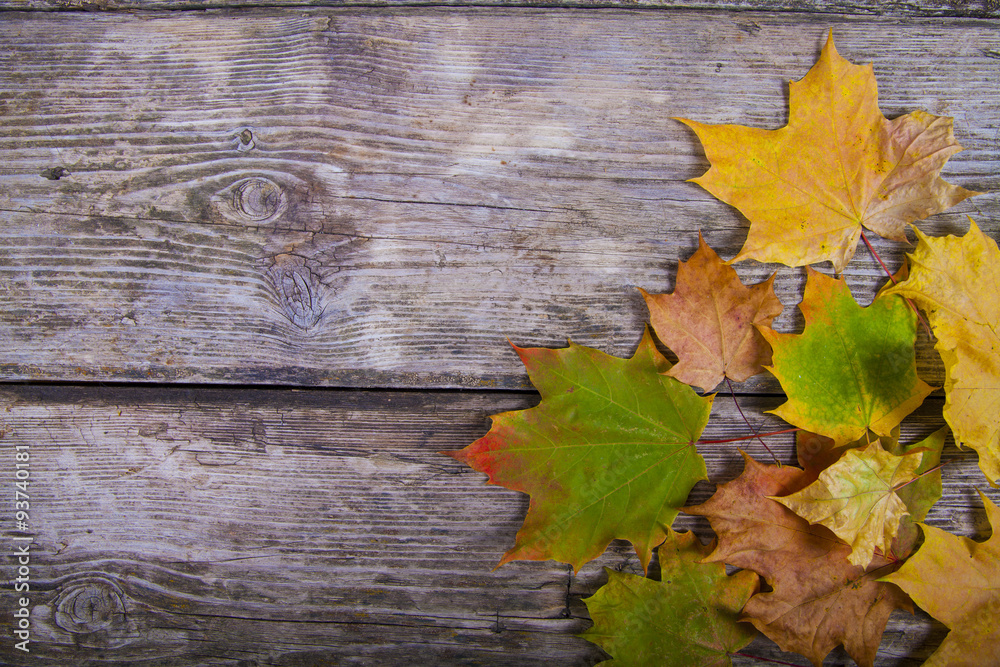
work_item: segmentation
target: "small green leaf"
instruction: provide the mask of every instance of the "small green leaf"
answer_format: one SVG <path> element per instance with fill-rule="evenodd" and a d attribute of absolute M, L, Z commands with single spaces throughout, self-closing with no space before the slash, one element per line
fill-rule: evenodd
<path fill-rule="evenodd" d="M 896 491 L 906 505 L 908 513 L 901 521 L 893 548 L 894 555 L 902 560 L 911 554 L 919 535 L 917 524 L 923 521 L 932 506 L 941 498 L 942 492 L 941 470 L 932 470 L 939 465 L 945 438 L 949 430 L 946 426 L 933 433 L 923 440 L 907 447 L 897 445 L 891 452 L 898 455 L 921 453 L 920 464 L 916 471 L 917 479 Z"/>
<path fill-rule="evenodd" d="M 691 533 L 678 534 L 671 532 L 665 543 L 660 546 L 661 582 L 608 569 L 609 582 L 585 602 L 595 625 L 579 636 L 600 646 L 615 659 L 599 663 L 606 667 L 646 667 L 650 665 L 670 665 L 674 667 L 722 667 L 731 665 L 730 655 L 751 642 L 756 633 L 751 625 L 738 622 L 741 609 L 758 588 L 759 578 L 747 569 L 728 577 L 722 563 L 699 563 L 713 548 L 704 545 Z"/>

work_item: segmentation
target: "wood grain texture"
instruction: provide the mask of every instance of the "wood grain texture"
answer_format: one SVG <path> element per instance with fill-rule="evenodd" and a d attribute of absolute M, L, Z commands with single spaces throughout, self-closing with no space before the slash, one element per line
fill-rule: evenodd
<path fill-rule="evenodd" d="M 604 583 L 603 566 L 638 571 L 630 545 L 619 542 L 577 574 L 558 563 L 514 563 L 492 572 L 524 517 L 527 497 L 496 487 L 438 451 L 463 447 L 487 431 L 489 414 L 533 405 L 529 385 L 505 337 L 521 345 L 561 346 L 567 337 L 624 357 L 638 341 L 646 315 L 638 289 L 669 291 L 678 260 L 694 252 L 699 228 L 722 256 L 733 257 L 746 235 L 745 220 L 687 181 L 708 166 L 693 135 L 669 116 L 777 127 L 786 121 L 787 81 L 805 75 L 831 27 L 842 54 L 856 62 L 873 61 L 887 116 L 918 108 L 954 117 L 963 151 L 948 163 L 948 180 L 989 193 L 1000 190 L 1000 44 L 994 0 L 897 2 L 636 2 L 670 11 L 632 11 L 620 3 L 583 0 L 545 11 L 485 0 L 480 8 L 310 6 L 277 0 L 272 8 L 169 12 L 212 5 L 172 0 L 0 0 L 0 9 L 149 9 L 133 13 L 0 12 L 0 382 L 0 471 L 12 471 L 15 445 L 31 451 L 32 655 L 25 656 L 0 643 L 0 663 L 21 665 L 594 665 L 601 651 L 574 635 L 589 626 L 584 599 Z M 928 521 L 959 534 L 985 536 L 987 526 L 973 487 L 984 485 L 974 459 L 949 448 L 945 494 Z M 896 614 L 884 636 L 879 665 L 919 665 L 945 632 L 925 615 Z M 964 232 L 968 213 L 993 237 L 1000 235 L 1000 200 L 988 193 L 925 224 L 932 233 Z M 775 326 L 796 330 L 803 273 L 784 269 L 775 286 L 787 309 Z M 743 466 L 734 445 L 702 446 L 713 482 L 733 479 Z M 729 398 L 719 396 L 706 438 L 742 437 L 747 430 Z M 845 276 L 863 303 L 884 280 L 876 264 L 861 252 Z M 754 419 L 782 401 L 772 381 L 745 383 L 741 402 Z M 932 398 L 907 424 L 904 439 L 915 440 L 941 425 L 941 398 Z M 802 663 L 761 637 L 735 664 L 764 664 L 753 656 Z M 924 338 L 918 361 L 923 378 L 940 385 L 943 372 Z M 14 590 L 0 586 L 0 636 L 11 638 Z M 763 280 L 773 268 L 749 263 L 736 267 L 748 282 Z M 3 538 L 13 529 L 10 487 L 1 496 Z M 676 526 L 710 537 L 706 521 L 682 516 Z M 875 239 L 888 263 L 899 265 L 903 248 Z M 793 461 L 790 435 L 771 442 L 783 461 Z M 714 487 L 699 483 L 689 502 L 705 501 Z M 840 650 L 826 664 L 852 664 Z"/>
<path fill-rule="evenodd" d="M 800 13 L 465 10 L 411 9 L 392 10 L 281 10 L 115 14 L 4 14 L 0 50 L 0 344 L 5 351 L 0 375 L 9 380 L 159 381 L 359 387 L 526 387 L 524 375 L 505 338 L 522 345 L 561 346 L 567 337 L 624 357 L 637 343 L 647 313 L 636 288 L 670 291 L 677 261 L 693 253 L 699 228 L 724 258 L 733 256 L 747 234 L 744 219 L 687 180 L 707 167 L 694 135 L 668 116 L 776 127 L 785 122 L 787 80 L 805 75 L 831 27 L 843 55 L 857 62 L 874 61 L 884 111 L 891 116 L 916 108 L 954 116 L 964 151 L 950 160 L 945 176 L 963 186 L 988 193 L 1000 190 L 1000 44 L 994 22 L 962 19 L 888 19 Z M 987 193 L 927 222 L 931 233 L 964 232 L 968 213 L 992 236 L 1000 230 L 1000 203 Z M 797 328 L 802 272 L 784 269 L 776 284 L 787 311 L 775 324 L 782 331 Z M 884 279 L 875 263 L 862 251 L 845 275 L 863 303 Z M 929 382 L 942 383 L 935 354 L 922 342 L 919 367 Z M 773 268 L 746 262 L 737 268 L 747 282 L 763 280 Z M 878 242 L 889 264 L 899 265 L 903 248 Z M 776 384 L 747 384 L 746 391 L 775 391 Z"/>
<path fill-rule="evenodd" d="M 492 571 L 523 519 L 527 497 L 483 483 L 483 476 L 437 452 L 463 447 L 488 429 L 487 414 L 528 407 L 538 399 L 529 394 L 65 387 L 7 387 L 0 395 L 1 456 L 12 460 L 14 445 L 30 446 L 32 654 L 22 657 L 5 641 L 0 650 L 4 664 L 310 665 L 331 664 L 593 665 L 601 658 L 597 648 L 573 636 L 590 625 L 582 599 L 604 584 L 603 566 L 637 571 L 637 559 L 627 543 L 615 542 L 605 555 L 575 575 L 563 564 L 520 562 Z M 957 533 L 983 536 L 987 529 L 972 487 L 982 480 L 972 459 L 964 459 L 949 445 L 945 495 L 927 520 Z M 883 664 L 918 665 L 944 633 L 926 617 L 897 614 L 883 642 Z M 735 478 L 743 465 L 734 445 L 700 445 L 714 482 Z M 729 399 L 718 397 L 705 438 L 726 438 L 747 432 Z M 903 439 L 922 437 L 940 423 L 940 403 L 932 400 L 910 422 Z M 796 661 L 762 638 L 746 650 L 747 655 Z M 771 444 L 785 462 L 793 461 L 791 436 L 772 437 Z M 676 526 L 710 536 L 702 518 L 681 516 Z M 13 527 L 10 494 L 3 493 L 3 530 L 7 540 Z M 781 399 L 745 399 L 745 408 L 757 414 Z M 689 502 L 705 501 L 713 487 L 701 482 Z M 12 589 L 0 589 L 0 606 L 14 608 Z M 827 665 L 853 664 L 838 650 Z M 9 638 L 11 618 L 5 613 L 0 631 Z M 759 664 L 756 659 L 738 658 L 737 665 Z M 759 445 L 747 448 L 762 458 Z"/>
<path fill-rule="evenodd" d="M 558 0 L 416 0 L 239 0 L 238 5 L 248 7 L 368 7 L 389 8 L 430 6 L 523 8 L 540 7 L 544 8 L 567 7 L 590 9 L 617 8 L 726 10 L 731 11 L 783 11 L 843 15 L 966 17 L 993 18 L 1000 16 L 1000 3 L 996 0 L 915 0 L 904 1 L 856 0 Z M 124 10 L 200 10 L 233 7 L 223 0 L 0 0 L 0 9 L 21 10 L 72 10 L 95 11 Z"/>

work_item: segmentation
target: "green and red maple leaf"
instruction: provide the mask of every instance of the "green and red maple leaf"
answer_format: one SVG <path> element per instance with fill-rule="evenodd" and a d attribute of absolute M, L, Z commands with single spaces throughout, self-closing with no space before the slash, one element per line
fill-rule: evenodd
<path fill-rule="evenodd" d="M 708 420 L 713 399 L 699 396 L 693 389 L 666 374 L 671 365 L 657 349 L 647 331 L 632 359 L 624 360 L 575 344 L 560 350 L 515 348 L 543 400 L 532 409 L 495 415 L 489 433 L 464 449 L 447 453 L 489 476 L 489 482 L 530 494 L 529 512 L 512 548 L 505 555 L 500 564 L 513 560 L 560 560 L 577 568 L 603 553 L 609 542 L 617 538 L 630 540 L 645 568 L 655 547 L 661 543 L 694 484 L 708 477 L 704 462 L 695 445 Z"/>

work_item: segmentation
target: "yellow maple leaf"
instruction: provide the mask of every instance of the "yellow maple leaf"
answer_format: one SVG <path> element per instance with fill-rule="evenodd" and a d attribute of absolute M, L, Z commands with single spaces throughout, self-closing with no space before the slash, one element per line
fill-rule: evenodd
<path fill-rule="evenodd" d="M 944 417 L 952 430 L 957 444 L 969 446 L 978 452 L 980 468 L 994 487 L 1000 476 L 1000 422 L 995 418 L 1000 410 L 1000 275 L 1000 252 L 995 241 L 984 235 L 970 218 L 970 229 L 965 236 L 929 237 L 917 231 L 918 245 L 910 256 L 910 276 L 884 293 L 909 297 L 925 311 L 937 340 L 935 345 L 944 362 L 946 372 Z"/>
<path fill-rule="evenodd" d="M 773 131 L 736 125 L 709 125 L 677 118 L 697 133 L 712 167 L 695 181 L 718 198 L 738 208 L 751 222 L 747 240 L 734 261 L 747 259 L 801 266 L 829 260 L 839 274 L 854 254 L 863 227 L 894 240 L 905 241 L 905 225 L 948 208 L 977 193 L 947 183 L 938 175 L 949 157 L 962 149 L 953 136 L 952 119 L 917 111 L 888 121 L 878 109 L 877 88 L 872 66 L 855 66 L 837 54 L 831 34 L 817 63 L 801 81 L 789 83 L 789 125 Z"/>
<path fill-rule="evenodd" d="M 849 449 L 840 460 L 823 471 L 815 482 L 795 493 L 784 497 L 769 496 L 811 523 L 825 526 L 853 547 L 848 559 L 853 565 L 867 567 L 872 560 L 876 549 L 886 555 L 898 531 L 900 520 L 909 513 L 905 503 L 896 493 L 897 489 L 914 479 L 922 460 L 922 452 L 897 456 L 885 451 L 876 439 L 863 450 Z"/>
<path fill-rule="evenodd" d="M 925 540 L 919 550 L 897 571 L 879 580 L 900 586 L 921 608 L 951 629 L 944 641 L 925 663 L 923 667 L 975 667 L 1000 664 L 1000 590 L 1000 510 L 980 491 L 993 532 L 990 539 L 982 543 L 950 534 L 938 528 L 920 524 Z"/>

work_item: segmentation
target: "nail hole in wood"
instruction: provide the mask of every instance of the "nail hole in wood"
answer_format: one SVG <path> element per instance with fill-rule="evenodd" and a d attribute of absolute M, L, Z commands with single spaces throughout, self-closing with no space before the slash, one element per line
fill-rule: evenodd
<path fill-rule="evenodd" d="M 61 178 L 71 174 L 68 170 L 61 166 L 57 167 L 47 168 L 40 173 L 40 176 L 49 180 L 58 180 Z"/>
<path fill-rule="evenodd" d="M 237 144 L 236 149 L 237 151 L 244 152 L 249 151 L 255 148 L 255 140 L 253 132 L 250 128 L 245 128 L 237 134 L 236 139 Z"/>

